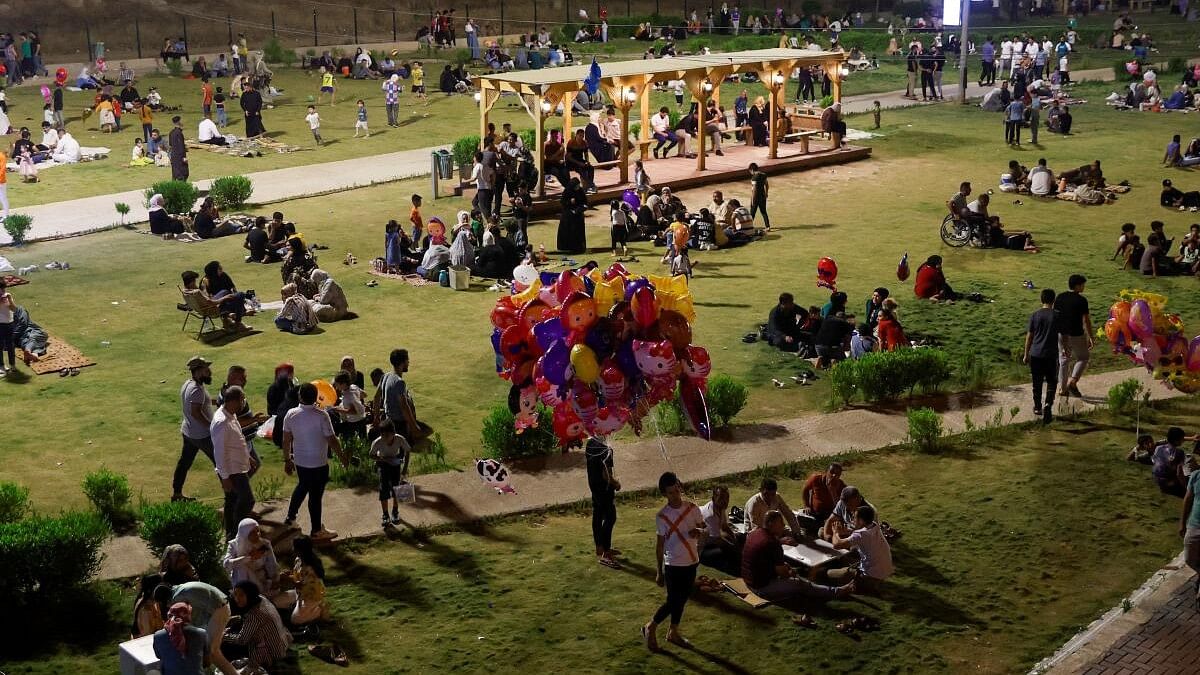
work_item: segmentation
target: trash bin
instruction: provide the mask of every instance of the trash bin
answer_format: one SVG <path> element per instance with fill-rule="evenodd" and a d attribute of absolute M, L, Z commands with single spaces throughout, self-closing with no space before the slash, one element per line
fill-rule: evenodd
<path fill-rule="evenodd" d="M 453 178 L 453 156 L 448 150 L 440 149 L 432 153 L 434 157 L 439 180 L 449 180 Z"/>

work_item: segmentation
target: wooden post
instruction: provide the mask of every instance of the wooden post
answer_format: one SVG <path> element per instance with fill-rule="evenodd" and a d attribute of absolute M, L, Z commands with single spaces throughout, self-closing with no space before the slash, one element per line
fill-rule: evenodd
<path fill-rule="evenodd" d="M 644 141 L 650 139 L 651 115 L 649 88 L 648 84 L 644 84 L 640 91 L 639 102 L 640 100 L 640 112 L 641 120 L 639 132 L 639 138 Z M 641 151 L 640 157 L 645 160 L 648 146 L 640 145 Z"/>
<path fill-rule="evenodd" d="M 534 110 L 532 111 L 535 123 L 535 133 L 534 162 L 538 176 L 535 193 L 538 198 L 543 198 L 545 193 L 544 151 L 545 133 L 545 122 L 546 114 L 542 108 L 542 102 L 547 100 L 544 94 L 537 96 Z M 550 110 L 553 112 L 553 103 Z"/>
<path fill-rule="evenodd" d="M 833 67 L 832 87 L 831 91 L 834 102 L 841 102 L 841 86 L 842 82 L 841 67 L 841 62 L 836 62 Z M 964 87 L 961 91 L 965 91 Z"/>
<path fill-rule="evenodd" d="M 629 115 L 630 103 L 624 100 L 623 103 L 619 108 L 621 119 L 621 133 L 619 141 L 620 179 L 622 184 L 627 183 L 629 179 Z"/>
<path fill-rule="evenodd" d="M 779 94 L 780 86 L 775 84 L 773 73 L 768 72 L 766 82 L 771 100 L 769 108 L 770 112 L 768 124 L 769 124 L 769 152 L 768 157 L 775 160 L 778 156 L 778 144 L 777 121 L 779 118 L 779 113 L 780 99 Z"/>
<path fill-rule="evenodd" d="M 572 138 L 573 134 L 573 112 L 572 108 L 574 100 L 579 91 L 564 92 L 562 101 L 564 106 L 563 121 L 563 140 L 564 144 Z"/>
<path fill-rule="evenodd" d="M 709 97 L 709 93 L 704 87 L 704 81 L 702 80 L 699 85 L 699 90 L 700 94 L 697 98 L 697 111 L 696 115 L 697 123 L 697 171 L 705 171 L 705 143 L 706 135 L 705 113 L 707 102 Z"/>

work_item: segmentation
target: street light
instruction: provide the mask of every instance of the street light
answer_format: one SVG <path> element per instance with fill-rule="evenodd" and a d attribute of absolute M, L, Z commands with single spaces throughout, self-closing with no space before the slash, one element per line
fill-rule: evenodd
<path fill-rule="evenodd" d="M 777 86 L 784 84 L 785 78 L 781 71 L 777 71 L 772 77 L 772 82 Z"/>
<path fill-rule="evenodd" d="M 636 102 L 638 98 L 637 93 L 634 87 L 629 87 L 625 94 L 625 100 L 630 103 Z"/>
<path fill-rule="evenodd" d="M 839 71 L 842 78 L 849 76 L 850 71 L 847 65 L 844 64 L 840 66 Z"/>
<path fill-rule="evenodd" d="M 480 92 L 476 92 L 473 96 L 474 100 L 477 104 L 481 102 L 482 96 Z"/>
<path fill-rule="evenodd" d="M 552 110 L 553 107 L 549 101 L 543 100 L 540 105 L 541 110 L 543 114 L 549 114 Z"/>
<path fill-rule="evenodd" d="M 714 87 L 713 83 L 708 79 L 706 78 L 702 83 L 701 87 L 705 92 L 709 92 L 713 91 Z"/>

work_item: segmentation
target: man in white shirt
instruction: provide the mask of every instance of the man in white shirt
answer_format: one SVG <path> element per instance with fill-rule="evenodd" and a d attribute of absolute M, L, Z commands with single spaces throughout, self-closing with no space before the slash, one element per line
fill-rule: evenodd
<path fill-rule="evenodd" d="M 239 56 L 238 44 L 234 41 L 230 46 L 230 52 L 232 67 L 234 74 L 240 74 L 243 69 L 243 65 Z"/>
<path fill-rule="evenodd" d="M 76 163 L 80 161 L 81 155 L 81 148 L 79 144 L 68 131 L 64 130 L 59 139 L 57 149 L 51 156 L 52 160 L 59 164 Z"/>
<path fill-rule="evenodd" d="M 331 450 L 337 455 L 342 465 L 347 467 L 348 459 L 335 434 L 328 413 L 316 407 L 317 389 L 310 383 L 304 383 L 299 390 L 300 405 L 288 411 L 283 422 L 284 436 L 283 440 L 284 468 L 286 474 L 297 473 L 298 483 L 292 494 L 284 524 L 289 528 L 293 528 L 301 504 L 307 496 L 311 538 L 320 541 L 327 541 L 337 537 L 337 533 L 322 527 L 322 498 L 329 479 L 328 457 Z"/>
<path fill-rule="evenodd" d="M 1017 36 L 1012 43 L 1012 55 L 1011 64 L 1008 72 L 1010 77 L 1023 60 L 1025 45 L 1024 40 Z"/>
<path fill-rule="evenodd" d="M 729 510 L 730 494 L 726 486 L 718 485 L 711 490 L 711 500 L 700 508 L 700 512 L 707 528 L 707 535 L 699 555 L 701 564 L 717 569 L 732 575 L 740 575 L 740 547 L 737 535 L 733 531 L 729 523 Z"/>
<path fill-rule="evenodd" d="M 664 159 L 668 155 L 671 149 L 678 146 L 678 156 L 682 157 L 685 153 L 686 141 L 686 134 L 679 134 L 672 127 L 668 107 L 662 106 L 658 113 L 651 117 L 651 125 L 653 132 L 653 138 L 658 141 L 652 151 L 655 158 L 659 158 L 660 150 Z"/>
<path fill-rule="evenodd" d="M 1047 167 L 1047 162 L 1045 158 L 1040 158 L 1035 168 L 1030 171 L 1029 176 L 1031 194 L 1038 196 L 1048 196 L 1053 195 L 1056 190 L 1056 185 L 1053 173 Z"/>
<path fill-rule="evenodd" d="M 760 485 L 760 491 L 751 497 L 745 505 L 745 513 L 747 520 L 747 533 L 762 527 L 767 513 L 772 510 L 779 510 L 783 515 L 790 534 L 794 535 L 802 531 L 792 510 L 778 493 L 778 486 L 776 480 L 772 478 L 764 478 Z M 785 538 L 784 544 L 794 545 L 795 541 L 790 536 Z"/>
<path fill-rule="evenodd" d="M 201 120 L 198 127 L 198 141 L 202 143 L 222 146 L 227 145 L 227 141 L 220 133 L 215 123 L 212 119 L 206 117 Z"/>
<path fill-rule="evenodd" d="M 1007 78 L 1011 69 L 1014 43 L 1006 35 L 1002 40 L 1001 47 L 1000 70 L 1002 78 Z"/>
<path fill-rule="evenodd" d="M 889 545 L 876 519 L 875 511 L 871 506 L 863 505 L 856 510 L 854 518 L 854 528 L 851 533 L 843 525 L 834 531 L 832 541 L 834 547 L 843 550 L 857 549 L 859 556 L 859 562 L 855 567 L 832 569 L 827 572 L 827 576 L 832 580 L 854 579 L 856 591 L 877 591 L 884 580 L 891 576 L 895 570 Z"/>
<path fill-rule="evenodd" d="M 42 126 L 43 132 L 43 138 L 39 148 L 41 151 L 53 153 L 57 147 L 59 140 L 58 132 L 47 122 L 43 122 Z"/>
<path fill-rule="evenodd" d="M 227 388 L 224 393 L 224 401 L 213 416 L 210 425 L 210 431 L 216 469 L 224 494 L 224 521 L 227 537 L 231 539 L 236 536 L 238 523 L 249 514 L 255 502 L 249 478 L 255 463 L 250 454 L 238 417 L 245 402 L 245 393 L 241 387 L 235 385 Z"/>

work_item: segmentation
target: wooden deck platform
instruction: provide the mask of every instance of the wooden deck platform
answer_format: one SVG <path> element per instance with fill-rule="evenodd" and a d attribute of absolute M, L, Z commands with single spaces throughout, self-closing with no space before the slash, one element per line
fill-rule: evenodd
<path fill-rule="evenodd" d="M 669 186 L 674 190 L 687 189 L 709 184 L 724 183 L 748 183 L 748 165 L 753 161 L 771 177 L 786 173 L 852 162 L 868 158 L 872 148 L 848 145 L 839 150 L 830 149 L 828 141 L 812 140 L 809 153 L 800 153 L 800 143 L 780 144 L 778 159 L 768 159 L 766 147 L 745 146 L 741 141 L 731 140 L 723 144 L 724 157 L 710 153 L 706 159 L 706 171 L 696 171 L 696 159 L 672 157 L 661 159 L 650 159 L 645 162 L 646 171 L 656 187 Z M 597 193 L 589 196 L 589 204 L 605 204 L 612 199 L 619 199 L 625 190 L 634 186 L 632 182 L 621 183 L 619 169 L 614 167 L 595 171 Z M 544 199 L 534 199 L 533 217 L 542 217 L 557 214 L 560 209 L 559 196 L 561 189 L 556 182 L 548 182 Z M 630 158 L 630 178 L 634 175 Z"/>

